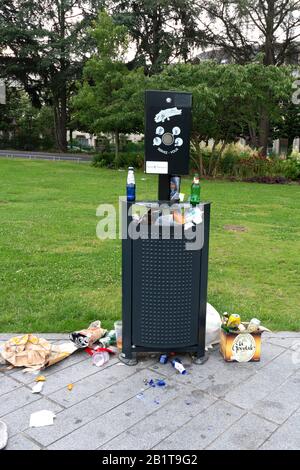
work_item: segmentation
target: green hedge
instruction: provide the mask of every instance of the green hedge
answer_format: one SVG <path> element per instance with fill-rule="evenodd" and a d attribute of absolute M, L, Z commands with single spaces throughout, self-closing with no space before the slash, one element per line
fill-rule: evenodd
<path fill-rule="evenodd" d="M 262 157 L 257 149 L 253 149 L 247 146 L 243 146 L 239 144 L 228 144 L 222 152 L 219 145 L 213 149 L 208 146 L 201 148 L 201 155 L 204 172 L 204 176 L 210 176 L 231 177 L 243 180 L 257 178 L 258 180 L 265 177 L 272 178 L 284 178 L 288 180 L 300 180 L 300 154 L 294 152 L 288 159 L 282 159 L 274 157 L 270 158 Z M 92 165 L 96 167 L 103 167 L 116 169 L 120 168 L 125 169 L 132 165 L 136 169 L 142 169 L 144 166 L 144 153 L 134 152 L 119 152 L 117 159 L 114 153 L 110 152 L 104 152 L 93 155 Z M 197 159 L 194 153 L 193 157 L 191 171 L 200 171 L 200 167 L 197 167 Z"/>
<path fill-rule="evenodd" d="M 114 169 L 123 168 L 127 168 L 132 165 L 135 169 L 139 169 L 143 168 L 144 164 L 144 153 L 124 152 L 119 152 L 117 159 L 114 153 L 106 152 L 95 154 L 93 157 L 92 165 L 98 167 L 116 168 Z"/>
<path fill-rule="evenodd" d="M 240 144 L 230 144 L 223 148 L 219 144 L 213 148 L 209 146 L 202 147 L 198 153 L 194 151 L 192 158 L 193 169 L 201 173 L 201 165 L 202 167 L 204 176 L 218 176 L 233 177 L 239 179 L 243 179 L 269 177 L 282 177 L 291 180 L 300 180 L 300 154 L 294 151 L 287 159 L 276 157 L 262 157 L 258 149 L 254 149 Z"/>

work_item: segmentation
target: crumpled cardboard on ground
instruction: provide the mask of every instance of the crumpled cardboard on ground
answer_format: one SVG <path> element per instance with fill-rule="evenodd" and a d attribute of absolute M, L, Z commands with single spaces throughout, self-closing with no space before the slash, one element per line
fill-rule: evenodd
<path fill-rule="evenodd" d="M 64 359 L 74 352 L 77 348 L 73 343 L 69 342 L 57 345 L 53 345 L 43 338 L 30 334 L 25 334 L 27 335 L 13 337 L 2 345 L 1 355 L 4 359 L 15 367 L 24 367 L 31 370 L 35 369 L 36 370 L 42 369 L 54 364 Z"/>

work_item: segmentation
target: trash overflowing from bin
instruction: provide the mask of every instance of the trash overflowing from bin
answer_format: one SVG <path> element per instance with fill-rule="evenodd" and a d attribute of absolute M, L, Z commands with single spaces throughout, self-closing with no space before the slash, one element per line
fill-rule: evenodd
<path fill-rule="evenodd" d="M 262 326 L 260 320 L 254 318 L 249 322 L 242 322 L 240 316 L 241 315 L 224 313 L 221 326 L 221 332 L 220 351 L 226 362 L 241 362 L 260 361 L 261 353 L 261 334 L 265 331 L 270 331 L 270 330 Z"/>

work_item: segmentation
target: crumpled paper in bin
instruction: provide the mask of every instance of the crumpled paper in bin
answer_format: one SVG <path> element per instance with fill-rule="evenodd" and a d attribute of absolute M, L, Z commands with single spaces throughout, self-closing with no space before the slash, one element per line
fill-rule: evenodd
<path fill-rule="evenodd" d="M 39 370 L 50 366 L 64 359 L 74 352 L 77 348 L 73 343 L 69 342 L 57 345 L 53 345 L 43 338 L 30 334 L 25 334 L 27 335 L 13 337 L 4 344 L 1 351 L 1 354 L 4 359 L 15 367 L 24 367 L 30 370 Z"/>

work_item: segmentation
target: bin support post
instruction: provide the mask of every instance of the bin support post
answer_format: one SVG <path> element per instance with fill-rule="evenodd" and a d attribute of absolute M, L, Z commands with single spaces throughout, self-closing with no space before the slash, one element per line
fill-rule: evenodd
<path fill-rule="evenodd" d="M 136 355 L 133 355 L 132 350 L 131 338 L 132 324 L 131 309 L 132 311 L 132 240 L 130 236 L 131 209 L 132 203 L 123 200 L 122 205 L 122 324 L 122 352 L 119 356 L 119 359 L 127 365 L 136 365 L 137 363 Z"/>
<path fill-rule="evenodd" d="M 159 174 L 158 194 L 158 200 L 161 201 L 168 201 L 170 198 L 170 175 L 166 174 Z"/>
<path fill-rule="evenodd" d="M 198 328 L 199 340 L 198 344 L 201 345 L 197 351 L 196 357 L 194 359 L 194 363 L 201 365 L 207 361 L 208 357 L 205 353 L 206 320 L 207 300 L 208 271 L 209 243 L 210 221 L 210 204 L 204 204 L 204 242 L 203 247 L 201 251 L 200 272 L 200 286 L 199 293 L 200 291 L 199 321 Z"/>

